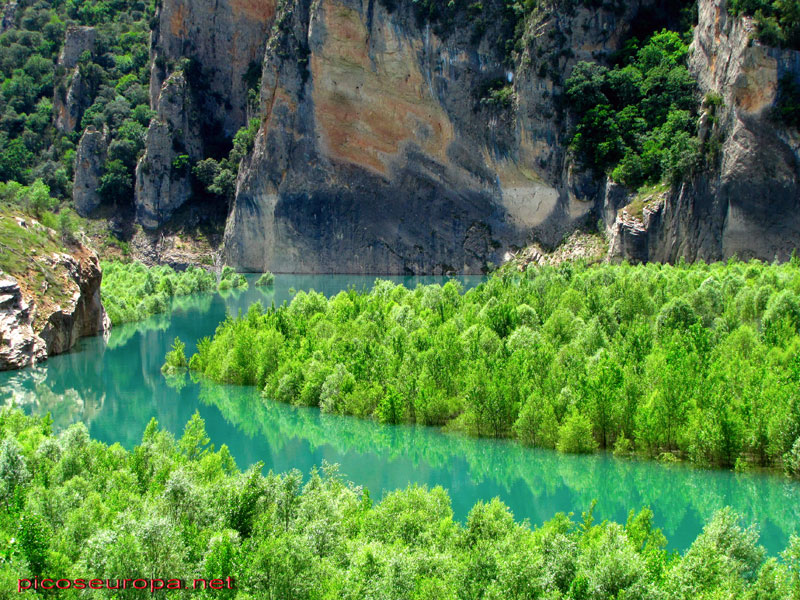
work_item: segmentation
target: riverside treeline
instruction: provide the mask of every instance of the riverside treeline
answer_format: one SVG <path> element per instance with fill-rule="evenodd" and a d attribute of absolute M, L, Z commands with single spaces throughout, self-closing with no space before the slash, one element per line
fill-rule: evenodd
<path fill-rule="evenodd" d="M 439 425 L 487 436 L 512 436 L 528 444 L 570 452 L 591 452 L 600 448 L 667 458 L 678 456 L 704 465 L 783 465 L 789 473 L 800 472 L 800 267 L 795 259 L 782 265 L 752 262 L 586 266 L 576 263 L 528 268 L 525 274 L 506 270 L 464 294 L 457 281 L 408 289 L 379 279 L 369 293 L 347 291 L 329 299 L 318 293 L 299 292 L 289 305 L 266 310 L 256 303 L 243 315 L 226 318 L 212 338 L 200 340 L 189 367 L 215 381 L 259 386 L 267 398 L 392 423 L 406 422 Z"/>
<path fill-rule="evenodd" d="M 414 487 L 388 494 L 375 504 L 367 491 L 343 481 L 329 464 L 305 478 L 298 472 L 262 475 L 260 463 L 241 473 L 225 445 L 216 451 L 209 441 L 202 419 L 195 413 L 178 441 L 151 420 L 140 445 L 131 451 L 92 440 L 81 422 L 54 437 L 51 420 L 4 409 L 0 416 L 0 587 L 9 598 L 21 579 L 202 579 L 232 578 L 234 589 L 169 591 L 169 598 L 324 599 L 446 600 L 451 599 L 694 600 L 800 600 L 800 538 L 793 536 L 780 560 L 766 557 L 755 530 L 743 528 L 731 509 L 718 511 L 683 556 L 665 551 L 665 537 L 652 526 L 652 512 L 631 513 L 626 524 L 594 523 L 590 506 L 579 520 L 560 514 L 536 529 L 517 521 L 500 500 L 475 504 L 464 524 L 455 521 L 446 490 Z M 67 600 L 85 597 L 86 592 L 69 588 L 50 594 Z M 126 590 L 124 598 L 153 598 L 150 590 Z M 95 589 L 92 598 L 113 598 L 118 592 Z"/>
<path fill-rule="evenodd" d="M 141 320 L 151 315 L 162 313 L 169 309 L 171 298 L 202 292 L 221 291 L 249 287 L 246 278 L 229 267 L 222 269 L 220 276 L 202 268 L 190 266 L 186 271 L 179 272 L 167 265 L 148 267 L 140 262 L 103 261 L 102 265 L 103 277 L 101 290 L 103 303 L 108 315 L 114 325 Z"/>

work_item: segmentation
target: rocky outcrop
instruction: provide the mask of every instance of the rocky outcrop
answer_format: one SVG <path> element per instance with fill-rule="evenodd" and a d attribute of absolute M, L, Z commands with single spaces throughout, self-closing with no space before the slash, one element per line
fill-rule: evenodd
<path fill-rule="evenodd" d="M 37 334 L 44 340 L 48 356 L 63 353 L 72 348 L 79 338 L 104 332 L 111 327 L 110 321 L 103 307 L 101 299 L 101 288 L 102 275 L 97 254 L 85 246 L 80 245 L 70 254 L 63 254 L 52 258 L 53 267 L 63 272 L 71 296 L 66 302 L 44 309 L 47 313 L 42 330 Z"/>
<path fill-rule="evenodd" d="M 87 217 L 100 205 L 101 201 L 98 191 L 106 157 L 107 149 L 105 134 L 90 126 L 83 134 L 77 149 L 75 165 L 75 179 L 73 187 L 73 200 L 75 208 L 79 215 Z"/>
<path fill-rule="evenodd" d="M 570 114 L 563 102 L 563 82 L 578 60 L 604 61 L 640 28 L 659 22 L 669 3 L 651 0 L 591 6 L 541 2 L 527 19 L 513 67 L 498 40 L 509 37 L 489 16 L 500 1 L 486 0 L 479 20 L 465 13 L 448 28 L 415 14 L 415 3 L 374 0 L 201 0 L 162 0 L 152 41 L 151 103 L 158 113 L 148 132 L 147 153 L 137 169 L 137 219 L 149 230 L 160 226 L 194 194 L 190 178 L 174 169 L 178 156 L 222 158 L 235 131 L 255 115 L 262 121 L 253 151 L 241 162 L 235 197 L 228 216 L 222 253 L 224 261 L 242 270 L 283 272 L 478 273 L 534 241 L 551 248 L 586 221 L 603 218 L 612 237 L 611 252 L 633 260 L 715 259 L 730 256 L 786 257 L 800 238 L 798 202 L 798 136 L 772 119 L 781 77 L 799 75 L 798 54 L 749 42 L 749 20 L 729 17 L 724 0 L 701 0 L 690 65 L 703 94 L 720 93 L 723 106 L 708 101 L 699 130 L 719 151 L 703 172 L 672 190 L 659 192 L 659 200 L 645 199 L 578 168 L 568 154 Z"/>
<path fill-rule="evenodd" d="M 156 109 L 158 115 L 151 121 L 146 138 L 146 151 L 137 166 L 135 198 L 138 222 L 147 228 L 154 228 L 164 222 L 191 196 L 192 190 L 189 163 L 203 157 L 202 142 L 198 132 L 195 108 L 192 102 L 192 97 L 183 72 L 177 70 L 163 84 Z"/>
<path fill-rule="evenodd" d="M 58 60 L 58 64 L 68 71 L 75 68 L 84 52 L 93 52 L 96 40 L 96 30 L 92 27 L 70 25 L 67 29 L 64 43 Z"/>
<path fill-rule="evenodd" d="M 184 154 L 192 161 L 208 156 L 219 157 L 226 154 L 235 133 L 248 122 L 248 97 L 257 87 L 265 46 L 274 17 L 276 0 L 166 0 L 160 4 L 152 37 L 151 106 L 158 114 L 151 124 L 146 141 L 146 154 L 137 168 L 136 183 L 137 221 L 146 228 L 153 229 L 163 224 L 193 194 L 188 169 L 177 172 L 172 168 L 175 157 Z"/>
<path fill-rule="evenodd" d="M 3 273 L 0 282 L 0 370 L 17 369 L 32 365 L 46 357 L 46 343 L 33 332 L 33 311 L 31 306 L 24 298 L 17 280 Z"/>
<path fill-rule="evenodd" d="M 16 12 L 18 7 L 18 3 L 16 0 L 12 0 L 4 4 L 5 5 L 2 10 L 2 15 L 0 18 L 0 34 L 15 26 L 16 20 Z"/>
<path fill-rule="evenodd" d="M 101 274 L 97 255 L 85 246 L 77 245 L 72 254 L 58 253 L 36 259 L 58 278 L 57 286 L 60 293 L 49 295 L 46 291 L 29 289 L 18 282 L 24 281 L 0 272 L 0 370 L 16 369 L 34 364 L 50 356 L 68 351 L 80 337 L 102 333 L 110 328 L 110 322 L 102 305 L 100 294 Z"/>
<path fill-rule="evenodd" d="M 649 215 L 647 221 L 634 224 L 618 219 L 612 227 L 613 244 L 623 256 L 639 260 L 673 261 L 678 258 L 714 260 L 736 255 L 740 258 L 787 259 L 800 243 L 800 134 L 782 124 L 775 113 L 781 81 L 786 76 L 800 83 L 800 52 L 768 47 L 751 40 L 752 24 L 749 19 L 729 15 L 725 0 L 699 0 L 699 19 L 691 49 L 690 69 L 697 78 L 701 93 L 707 98 L 699 127 L 701 135 L 720 149 L 708 170 L 671 191 L 661 205 Z M 631 255 L 625 239 L 638 239 L 637 250 Z M 709 94 L 715 94 L 723 103 L 711 102 Z"/>
<path fill-rule="evenodd" d="M 185 57 L 191 60 L 192 79 L 190 83 L 198 100 L 197 110 L 201 112 L 200 126 L 220 129 L 217 133 L 230 139 L 247 121 L 247 113 L 249 90 L 256 89 L 265 47 L 275 16 L 277 0 L 163 0 L 158 10 L 152 41 L 151 101 L 155 110 L 164 82 Z M 206 130 L 205 135 L 214 133 Z"/>
<path fill-rule="evenodd" d="M 93 52 L 96 41 L 96 32 L 94 28 L 77 26 L 72 25 L 67 30 L 64 45 L 58 59 L 58 66 L 69 75 L 56 87 L 54 98 L 55 123 L 60 132 L 74 132 L 78 127 L 83 114 L 91 102 L 91 91 L 81 72 L 78 64 L 81 56 L 86 52 Z"/>

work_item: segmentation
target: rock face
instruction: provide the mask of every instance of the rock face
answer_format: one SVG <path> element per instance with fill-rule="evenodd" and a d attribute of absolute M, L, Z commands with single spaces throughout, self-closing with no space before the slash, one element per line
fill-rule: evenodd
<path fill-rule="evenodd" d="M 154 228 L 165 221 L 191 196 L 192 188 L 188 162 L 202 158 L 203 148 L 198 132 L 194 107 L 184 74 L 178 71 L 165 81 L 159 95 L 156 117 L 151 121 L 146 138 L 146 152 L 136 167 L 136 196 L 137 219 L 145 228 Z"/>
<path fill-rule="evenodd" d="M 80 246 L 72 255 L 64 254 L 54 258 L 66 272 L 72 293 L 71 301 L 63 306 L 58 306 L 47 315 L 44 326 L 39 335 L 45 342 L 48 356 L 63 353 L 72 348 L 79 338 L 104 332 L 111 327 L 110 321 L 102 305 L 100 291 L 102 275 L 97 255 L 85 246 Z"/>
<path fill-rule="evenodd" d="M 66 300 L 53 303 L 22 288 L 17 280 L 0 272 L 0 370 L 16 369 L 31 365 L 50 356 L 68 351 L 80 337 L 102 333 L 110 328 L 110 322 L 101 303 L 100 286 L 102 277 L 97 256 L 94 252 L 80 244 L 72 254 L 56 254 L 46 259 L 47 265 L 63 279 L 61 283 L 66 293 Z"/>
<path fill-rule="evenodd" d="M 538 15 L 540 51 L 530 47 L 526 67 L 512 73 L 492 41 L 497 39 L 491 28 L 480 41 L 467 29 L 440 39 L 428 26 L 419 26 L 408 4 L 390 11 L 382 3 L 366 0 L 328 0 L 290 3 L 278 10 L 278 26 L 268 44 L 262 80 L 262 126 L 252 156 L 242 164 L 236 197 L 226 228 L 224 259 L 243 270 L 287 272 L 416 273 L 479 272 L 536 238 L 554 243 L 588 216 L 594 200 L 571 175 L 565 161 L 563 120 L 556 114 L 553 97 L 560 85 L 542 65 L 560 73 L 582 58 L 613 49 L 641 5 L 635 3 L 621 14 L 577 9 L 575 19 L 586 26 L 573 32 L 574 21 L 562 22 L 555 13 Z M 513 82 L 516 101 L 491 103 L 481 96 L 490 85 L 507 86 Z M 554 50 L 553 38 L 580 50 L 568 57 Z"/>
<path fill-rule="evenodd" d="M 72 132 L 77 129 L 84 111 L 88 108 L 91 98 L 90 89 L 83 77 L 78 63 L 81 55 L 85 52 L 94 50 L 96 39 L 96 32 L 94 28 L 90 27 L 71 26 L 67 29 L 64 46 L 59 56 L 58 65 L 70 74 L 56 89 L 54 99 L 55 122 L 58 129 L 63 132 Z"/>
<path fill-rule="evenodd" d="M 73 199 L 76 211 L 82 216 L 87 217 L 100 205 L 101 199 L 97 191 L 99 187 L 104 162 L 106 158 L 107 148 L 104 132 L 97 131 L 94 127 L 90 126 L 84 133 L 80 141 L 76 154 L 75 181 L 73 187 Z"/>
<path fill-rule="evenodd" d="M 509 35 L 489 19 L 478 31 L 473 16 L 446 30 L 414 15 L 415 3 L 374 0 L 162 0 L 152 38 L 151 104 L 158 114 L 148 132 L 146 153 L 136 173 L 137 220 L 148 229 L 158 228 L 193 195 L 192 181 L 179 158 L 225 157 L 233 133 L 255 116 L 262 122 L 252 151 L 242 162 L 226 226 L 222 259 L 241 270 L 285 272 L 422 273 L 479 272 L 533 241 L 551 247 L 580 225 L 602 216 L 612 236 L 611 252 L 633 260 L 713 259 L 731 256 L 785 257 L 800 239 L 798 134 L 776 123 L 772 116 L 782 76 L 800 77 L 799 54 L 749 43 L 749 20 L 729 17 L 723 0 L 701 0 L 690 65 L 703 94 L 721 93 L 723 106 L 708 101 L 699 130 L 721 149 L 712 167 L 676 189 L 645 200 L 578 168 L 568 154 L 569 114 L 563 103 L 563 82 L 577 61 L 607 59 L 644 22 L 651 22 L 669 3 L 647 0 L 590 7 L 541 2 L 529 17 L 514 67 L 496 41 Z M 485 15 L 499 0 L 483 2 Z M 633 202 L 642 210 L 621 210 Z"/>
<path fill-rule="evenodd" d="M 26 302 L 16 280 L 4 274 L 0 282 L 0 370 L 16 369 L 31 365 L 47 357 L 45 341 L 33 332 L 33 312 L 30 305 Z"/>
<path fill-rule="evenodd" d="M 18 6 L 18 1 L 12 0 L 5 4 L 2 10 L 2 15 L 0 18 L 0 33 L 2 33 L 14 26 L 16 19 L 16 13 Z"/>
<path fill-rule="evenodd" d="M 151 123 L 146 142 L 147 153 L 137 168 L 136 185 L 137 220 L 146 228 L 153 229 L 164 223 L 192 194 L 188 169 L 175 172 L 173 160 L 184 153 L 192 161 L 210 156 L 219 158 L 227 153 L 234 134 L 247 123 L 249 90 L 256 90 L 268 34 L 274 20 L 276 0 L 166 0 L 160 4 L 152 37 L 151 106 L 159 114 Z"/>
<path fill-rule="evenodd" d="M 77 65 L 82 54 L 85 52 L 94 50 L 96 39 L 96 32 L 94 28 L 90 27 L 72 25 L 67 28 L 65 41 L 58 59 L 58 64 L 68 70 L 72 70 Z"/>
<path fill-rule="evenodd" d="M 699 129 L 706 139 L 713 139 L 720 147 L 718 160 L 710 170 L 674 190 L 641 221 L 627 223 L 619 219 L 611 229 L 620 255 L 637 260 L 673 261 L 682 256 L 688 259 L 721 259 L 736 255 L 740 258 L 787 259 L 800 242 L 800 134 L 780 124 L 775 112 L 781 78 L 789 77 L 800 83 L 800 52 L 767 47 L 750 40 L 752 25 L 748 18 L 733 18 L 728 14 L 725 0 L 699 0 L 699 19 L 691 49 L 690 69 L 697 78 L 702 94 L 715 93 L 722 98 L 723 105 L 715 110 L 713 127 L 708 116 L 712 109 L 705 103 L 707 114 L 702 117 Z M 630 242 L 633 238 L 638 240 L 633 251 Z"/>

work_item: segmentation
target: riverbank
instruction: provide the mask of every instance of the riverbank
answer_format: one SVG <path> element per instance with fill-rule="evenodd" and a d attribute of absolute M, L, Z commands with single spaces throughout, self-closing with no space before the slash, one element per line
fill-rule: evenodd
<path fill-rule="evenodd" d="M 773 556 L 783 550 L 800 522 L 800 485 L 782 476 L 691 468 L 684 464 L 666 465 L 650 460 L 617 460 L 608 453 L 573 455 L 524 446 L 517 442 L 443 434 L 441 428 L 382 424 L 367 420 L 323 413 L 317 408 L 295 407 L 265 399 L 256 388 L 213 384 L 161 377 L 160 366 L 176 336 L 188 341 L 187 353 L 196 351 L 192 340 L 211 335 L 227 314 L 236 315 L 258 300 L 267 305 L 289 303 L 298 290 L 316 289 L 331 297 L 351 287 L 370 290 L 374 277 L 276 275 L 273 289 L 254 287 L 257 276 L 247 276 L 251 284 L 247 290 L 184 296 L 172 300 L 170 311 L 139 322 L 115 327 L 107 338 L 83 338 L 73 352 L 53 358 L 39 368 L 0 374 L 0 397 L 32 414 L 51 413 L 58 431 L 83 421 L 96 439 L 133 450 L 152 416 L 177 437 L 195 410 L 204 417 L 211 438 L 227 445 L 242 468 L 263 460 L 266 471 L 282 472 L 297 468 L 306 473 L 324 460 L 340 464 L 346 478 L 369 487 L 375 499 L 410 482 L 449 490 L 456 520 L 464 521 L 474 503 L 500 497 L 518 517 L 539 525 L 560 511 L 580 514 L 597 498 L 596 519 L 625 522 L 630 508 L 652 507 L 656 525 L 668 536 L 670 549 L 685 551 L 715 511 L 729 505 L 762 532 L 761 542 Z M 419 284 L 444 283 L 442 278 L 393 278 L 412 290 Z M 478 277 L 458 279 L 467 290 L 483 280 Z"/>
<path fill-rule="evenodd" d="M 232 578 L 237 587 L 228 597 L 258 594 L 300 598 L 318 597 L 359 598 L 378 592 L 386 598 L 457 598 L 474 592 L 488 598 L 521 598 L 536 595 L 622 594 L 627 598 L 647 598 L 662 594 L 674 599 L 687 599 L 726 590 L 738 597 L 757 597 L 762 590 L 776 598 L 789 598 L 800 588 L 800 538 L 793 537 L 781 563 L 767 558 L 754 530 L 744 527 L 731 509 L 716 512 L 684 555 L 670 554 L 649 510 L 631 514 L 625 525 L 597 521 L 590 506 L 579 519 L 559 514 L 536 529 L 518 521 L 500 500 L 476 503 L 463 525 L 454 521 L 449 494 L 441 488 L 410 487 L 374 501 L 368 491 L 341 478 L 335 467 L 325 463 L 304 482 L 300 471 L 262 476 L 257 467 L 240 472 L 225 445 L 216 452 L 198 414 L 191 417 L 178 440 L 151 421 L 140 443 L 132 452 L 93 441 L 82 423 L 55 437 L 50 430 L 51 422 L 4 410 L 0 415 L 0 464 L 14 465 L 5 478 L 6 507 L 0 512 L 0 539 L 15 539 L 7 560 L 0 563 L 0 587 L 11 589 L 19 579 L 68 577 L 72 574 L 101 579 L 149 574 L 165 579 Z M 72 489 L 79 484 L 84 493 L 76 504 Z M 41 509 L 58 502 L 59 512 Z"/>

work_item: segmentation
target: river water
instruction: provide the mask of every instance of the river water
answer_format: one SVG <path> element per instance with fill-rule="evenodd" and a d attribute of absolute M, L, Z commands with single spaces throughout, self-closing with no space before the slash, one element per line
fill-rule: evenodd
<path fill-rule="evenodd" d="M 475 439 L 415 426 L 382 426 L 372 422 L 323 414 L 317 409 L 297 408 L 262 399 L 257 389 L 192 382 L 189 376 L 168 381 L 159 373 L 165 354 L 177 335 L 187 343 L 187 355 L 198 338 L 212 335 L 220 321 L 259 300 L 266 306 L 290 300 L 294 290 L 315 290 L 331 295 L 349 287 L 369 288 L 375 277 L 331 275 L 319 276 L 278 275 L 273 289 L 254 288 L 238 293 L 198 295 L 175 299 L 171 313 L 113 329 L 108 338 L 85 338 L 71 353 L 53 358 L 39 367 L 0 374 L 0 404 L 18 404 L 30 413 L 51 412 L 58 430 L 83 420 L 93 437 L 109 444 L 117 442 L 129 449 L 138 443 L 151 417 L 178 436 L 195 410 L 203 417 L 213 444 L 227 444 L 241 469 L 263 460 L 265 468 L 280 472 L 296 468 L 306 474 L 324 461 L 340 464 L 340 473 L 356 484 L 366 487 L 376 501 L 384 492 L 414 484 L 444 487 L 449 491 L 456 517 L 463 520 L 476 501 L 499 497 L 511 508 L 516 518 L 537 525 L 561 512 L 580 514 L 596 500 L 595 518 L 625 522 L 629 510 L 648 506 L 654 511 L 656 525 L 666 533 L 671 549 L 686 550 L 714 511 L 729 504 L 761 532 L 761 542 L 773 556 L 784 549 L 791 533 L 800 533 L 800 484 L 773 473 L 736 473 L 613 458 L 609 455 L 569 456 L 545 450 L 527 448 L 507 440 Z M 444 282 L 441 278 L 399 278 L 388 278 L 412 288 L 419 283 Z M 481 277 L 459 277 L 466 288 L 479 284 Z"/>

